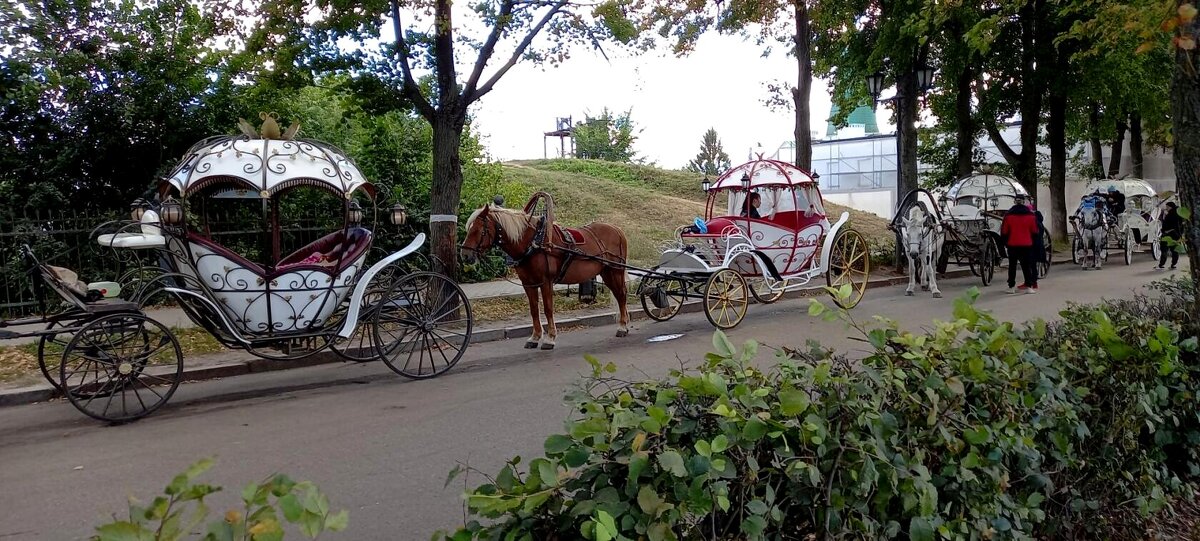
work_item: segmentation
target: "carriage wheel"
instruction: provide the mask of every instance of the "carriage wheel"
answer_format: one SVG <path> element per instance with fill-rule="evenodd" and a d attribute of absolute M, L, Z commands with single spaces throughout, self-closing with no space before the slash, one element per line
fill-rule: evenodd
<path fill-rule="evenodd" d="M 1156 263 L 1161 260 L 1162 253 L 1161 242 L 1160 238 L 1150 238 L 1151 244 L 1151 253 L 1153 258 Z"/>
<path fill-rule="evenodd" d="M 469 345 L 473 326 L 473 319 L 470 303 L 462 289 L 447 277 L 433 272 L 417 272 L 400 277 L 377 302 L 370 326 L 377 355 L 392 370 L 406 377 L 417 379 L 431 378 L 446 372 L 460 360 Z"/>
<path fill-rule="evenodd" d="M 60 382 L 65 395 L 76 408 L 90 417 L 107 422 L 123 422 L 135 420 L 151 413 L 167 402 L 182 380 L 183 357 L 179 342 L 166 326 L 141 313 L 119 313 L 101 317 L 85 325 L 66 346 L 60 368 Z"/>
<path fill-rule="evenodd" d="M 71 338 L 70 334 L 42 334 L 39 338 L 37 354 L 40 371 L 44 377 L 56 390 L 61 391 L 61 386 L 59 382 L 59 367 L 61 363 L 62 355 Z M 63 323 L 55 321 L 48 324 L 45 330 L 50 331 L 56 328 L 66 327 Z"/>
<path fill-rule="evenodd" d="M 654 321 L 666 321 L 678 314 L 687 297 L 687 284 L 679 279 L 651 278 L 645 278 L 639 287 L 639 296 L 642 307 L 646 315 Z"/>
<path fill-rule="evenodd" d="M 999 258 L 999 253 L 994 239 L 990 236 L 984 238 L 980 250 L 980 256 L 977 262 L 979 266 L 979 276 L 984 286 L 988 286 L 991 282 L 993 277 L 997 259 Z"/>
<path fill-rule="evenodd" d="M 149 284 L 156 282 L 156 278 L 164 273 L 160 267 L 143 266 L 131 270 L 120 276 L 117 281 L 121 286 L 121 297 L 129 301 L 137 302 L 138 298 Z M 147 306 L 139 304 L 144 310 Z"/>
<path fill-rule="evenodd" d="M 788 279 L 777 281 L 765 276 L 760 278 L 752 278 L 748 280 L 749 291 L 756 301 L 762 304 L 770 304 L 775 302 L 782 298 L 788 285 Z M 775 285 L 776 289 L 772 290 L 771 285 Z"/>
<path fill-rule="evenodd" d="M 728 268 L 723 268 L 712 274 L 706 283 L 703 300 L 703 306 L 706 317 L 714 327 L 722 329 L 729 329 L 738 325 L 746 314 L 749 298 L 748 286 L 745 279 L 740 273 Z"/>
<path fill-rule="evenodd" d="M 1072 240 L 1072 264 L 1078 265 L 1085 259 L 1084 246 L 1081 238 L 1077 234 Z"/>
<path fill-rule="evenodd" d="M 361 301 L 358 319 L 350 337 L 344 338 L 333 336 L 330 346 L 336 355 L 346 360 L 354 362 L 368 362 L 379 358 L 374 344 L 372 327 L 369 323 L 374 314 L 377 304 L 387 293 L 394 280 L 395 266 L 390 266 L 383 269 L 373 277 L 365 289 Z M 344 323 L 343 319 L 348 309 L 348 304 L 343 304 L 328 320 L 339 327 Z"/>
<path fill-rule="evenodd" d="M 1130 265 L 1132 261 L 1134 244 L 1135 244 L 1132 229 L 1129 229 L 1125 234 L 1123 242 L 1124 262 L 1126 265 Z"/>
<path fill-rule="evenodd" d="M 862 234 L 850 228 L 839 233 L 832 244 L 829 262 L 829 267 L 824 270 L 829 288 L 838 289 L 847 284 L 852 286 L 851 296 L 844 301 L 835 297 L 835 303 L 842 308 L 849 309 L 857 305 L 863 297 L 869 280 L 870 264 L 869 246 Z"/>

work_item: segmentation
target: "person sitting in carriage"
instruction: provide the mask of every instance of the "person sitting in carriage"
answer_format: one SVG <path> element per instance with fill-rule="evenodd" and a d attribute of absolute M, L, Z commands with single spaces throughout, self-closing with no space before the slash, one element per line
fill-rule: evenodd
<path fill-rule="evenodd" d="M 758 210 L 761 204 L 761 194 L 755 192 L 751 192 L 743 203 L 743 207 L 740 215 L 743 217 L 747 217 L 756 219 L 760 219 L 761 216 Z"/>
<path fill-rule="evenodd" d="M 1125 195 L 1117 189 L 1116 185 L 1109 185 L 1105 198 L 1109 212 L 1114 216 L 1119 216 L 1124 213 L 1126 209 L 1125 202 Z"/>

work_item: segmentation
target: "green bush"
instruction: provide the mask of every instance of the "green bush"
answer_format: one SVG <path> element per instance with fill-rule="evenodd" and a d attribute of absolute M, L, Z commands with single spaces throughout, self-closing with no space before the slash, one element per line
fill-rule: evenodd
<path fill-rule="evenodd" d="M 635 383 L 613 379 L 614 367 L 589 358 L 594 373 L 568 400 L 580 415 L 545 441 L 545 454 L 523 466 L 519 456 L 466 497 L 469 510 L 488 524 L 472 521 L 457 532 L 434 537 L 454 540 L 589 539 L 806 539 L 810 538 L 1011 539 L 1082 537 L 1126 538 L 1140 535 L 1139 526 L 1176 496 L 1189 494 L 1196 471 L 1195 337 L 1185 338 L 1173 322 L 1107 313 L 1132 307 L 1116 305 L 1073 309 L 1062 323 L 1017 328 L 973 308 L 973 296 L 956 301 L 953 319 L 919 333 L 903 332 L 895 322 L 884 320 L 870 330 L 814 301 L 810 313 L 833 320 L 844 319 L 861 331 L 873 350 L 858 363 L 816 345 L 776 351 L 770 369 L 754 364 L 758 346 L 750 341 L 739 351 L 718 331 L 713 352 L 698 369 L 673 371 L 666 379 Z"/>
<path fill-rule="evenodd" d="M 348 523 L 348 511 L 331 512 L 326 496 L 309 482 L 296 482 L 284 475 L 273 475 L 261 482 L 248 484 L 241 493 L 242 508 L 228 511 L 215 520 L 208 520 L 210 511 L 204 499 L 219 491 L 222 487 L 193 482 L 214 464 L 210 458 L 196 463 L 175 477 L 161 495 L 145 506 L 131 499 L 128 518 L 98 526 L 93 541 L 172 541 L 195 538 L 211 541 L 275 541 L 283 539 L 285 534 L 280 517 L 287 523 L 296 525 L 306 537 L 314 539 L 327 530 L 335 532 L 345 529 Z M 198 533 L 203 526 L 203 534 Z"/>

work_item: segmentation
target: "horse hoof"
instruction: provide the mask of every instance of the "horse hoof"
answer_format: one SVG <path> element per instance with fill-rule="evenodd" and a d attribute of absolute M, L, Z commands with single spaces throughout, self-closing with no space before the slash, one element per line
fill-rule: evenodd
<path fill-rule="evenodd" d="M 942 294 L 940 292 L 937 292 L 933 293 L 933 298 L 942 298 Z"/>
<path fill-rule="evenodd" d="M 627 330 L 618 330 L 616 333 L 616 337 L 625 337 L 629 334 Z"/>
<path fill-rule="evenodd" d="M 905 295 L 908 296 L 913 296 L 914 294 L 915 293 L 911 290 L 906 290 Z"/>
<path fill-rule="evenodd" d="M 541 350 L 553 350 L 555 346 L 554 344 L 550 343 L 546 344 L 541 344 L 540 347 Z"/>
<path fill-rule="evenodd" d="M 538 342 L 534 341 L 535 342 L 526 342 L 524 346 L 527 349 L 535 349 L 539 346 Z"/>

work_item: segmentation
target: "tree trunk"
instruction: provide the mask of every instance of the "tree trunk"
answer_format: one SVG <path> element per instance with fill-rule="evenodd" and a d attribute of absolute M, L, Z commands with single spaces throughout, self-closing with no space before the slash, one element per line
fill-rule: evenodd
<path fill-rule="evenodd" d="M 1039 51 L 1046 33 L 1045 22 L 1038 20 L 1044 11 L 1045 0 L 1037 0 L 1027 3 L 1021 8 L 1020 15 L 1022 30 L 1022 83 L 1020 109 L 1021 124 L 1020 131 L 1021 150 L 1012 166 L 1018 181 L 1030 194 L 1036 194 L 1038 181 L 1037 166 L 1037 147 L 1042 109 L 1043 84 L 1037 66 L 1042 65 L 1044 69 L 1052 69 L 1051 64 L 1039 56 L 1045 55 L 1049 51 Z M 1048 40 L 1045 46 L 1049 46 Z"/>
<path fill-rule="evenodd" d="M 1066 86 L 1062 85 L 1054 85 L 1051 90 L 1048 103 L 1049 115 L 1047 130 L 1047 140 L 1050 150 L 1050 174 L 1049 178 L 1050 204 L 1050 217 L 1054 243 L 1064 246 L 1067 236 L 1067 218 L 1065 189 L 1067 164 L 1066 122 L 1067 108 Z M 1043 204 L 1038 206 L 1044 208 Z"/>
<path fill-rule="evenodd" d="M 916 124 L 919 108 L 919 99 L 915 70 L 910 72 L 898 78 L 897 92 L 900 97 L 898 105 L 897 119 L 898 123 L 897 128 L 900 139 L 900 162 L 899 166 L 901 173 L 898 179 L 898 193 L 901 197 L 919 187 L 917 170 L 918 160 L 917 152 L 918 144 Z"/>
<path fill-rule="evenodd" d="M 431 191 L 431 206 L 430 237 L 433 271 L 442 273 L 454 280 L 458 280 L 457 223 L 463 175 L 459 151 L 465 119 L 450 112 L 439 111 L 433 122 L 433 183 Z"/>
<path fill-rule="evenodd" d="M 959 178 L 970 175 L 973 171 L 973 154 L 975 142 L 975 127 L 972 115 L 971 103 L 973 97 L 971 88 L 974 80 L 974 72 L 968 64 L 960 73 L 957 82 L 957 92 L 955 110 L 957 127 L 956 140 L 956 173 Z"/>
<path fill-rule="evenodd" d="M 1109 164 L 1108 173 L 1108 177 L 1116 177 L 1120 172 L 1120 166 L 1123 153 L 1123 149 L 1125 133 L 1127 126 L 1124 114 L 1120 114 L 1115 121 L 1116 132 Z"/>
<path fill-rule="evenodd" d="M 1139 112 L 1130 113 L 1130 123 L 1129 127 L 1130 135 L 1129 149 L 1132 165 L 1132 176 L 1139 179 L 1144 178 L 1143 134 L 1142 133 L 1142 120 Z"/>
<path fill-rule="evenodd" d="M 1195 71 L 1199 55 L 1194 52 L 1178 48 L 1176 52 L 1176 63 L 1172 79 L 1170 96 L 1172 129 L 1174 141 L 1173 158 L 1181 207 L 1192 213 L 1185 225 L 1184 241 L 1189 259 L 1190 276 L 1193 284 L 1200 283 L 1200 216 L 1196 212 L 1200 206 L 1200 80 Z M 1200 321 L 1200 295 L 1197 295 L 1191 308 L 1191 322 Z M 1200 34 L 1200 18 L 1195 18 L 1189 25 L 1192 35 Z"/>
<path fill-rule="evenodd" d="M 794 101 L 795 121 L 794 125 L 795 149 L 795 165 L 806 171 L 811 171 L 812 149 L 811 131 L 810 98 L 813 78 L 810 40 L 811 35 L 810 20 L 805 0 L 793 0 L 797 26 L 794 38 L 796 59 L 798 64 L 798 78 L 796 87 L 792 91 Z"/>
<path fill-rule="evenodd" d="M 1089 107 L 1088 130 L 1089 141 L 1091 149 L 1091 165 L 1094 170 L 1093 173 L 1096 177 L 1102 176 L 1104 171 L 1102 143 L 1100 137 L 1099 125 L 1100 121 L 1100 105 L 1096 102 L 1091 102 Z"/>

